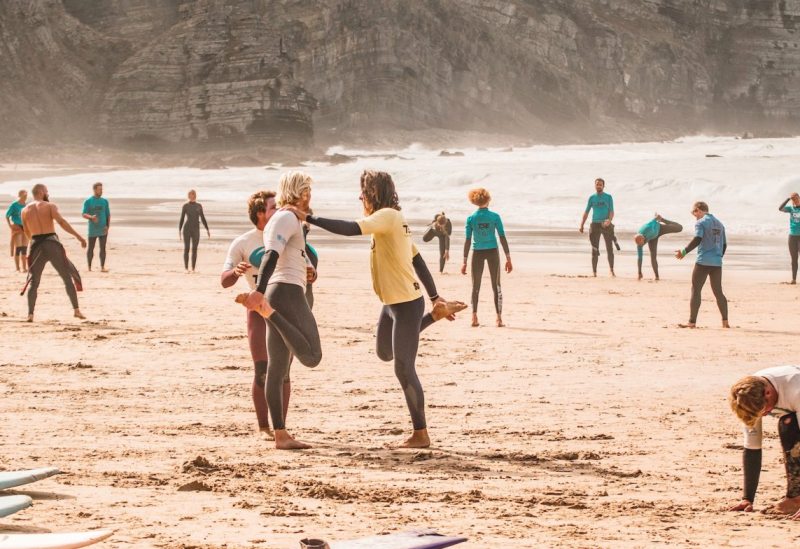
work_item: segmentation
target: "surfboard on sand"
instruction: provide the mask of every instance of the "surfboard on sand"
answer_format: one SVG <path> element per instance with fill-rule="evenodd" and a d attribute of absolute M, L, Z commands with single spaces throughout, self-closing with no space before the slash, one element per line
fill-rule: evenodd
<path fill-rule="evenodd" d="M 0 472 L 0 489 L 7 489 L 35 482 L 52 476 L 62 472 L 56 468 L 48 467 L 50 468 L 44 468 L 16 471 L 8 471 Z"/>
<path fill-rule="evenodd" d="M 333 542 L 329 544 L 332 549 L 441 549 L 467 541 L 468 538 L 444 536 L 429 530 L 423 530 L 367 537 L 354 540 Z"/>
<path fill-rule="evenodd" d="M 0 549 L 76 549 L 97 543 L 111 536 L 112 532 L 108 530 L 99 530 L 89 532 L 63 533 L 31 534 L 0 534 Z"/>
<path fill-rule="evenodd" d="M 23 495 L 15 495 L 13 496 L 6 496 L 0 497 L 0 517 L 5 517 L 24 509 L 28 507 L 32 504 L 32 500 L 30 497 Z"/>

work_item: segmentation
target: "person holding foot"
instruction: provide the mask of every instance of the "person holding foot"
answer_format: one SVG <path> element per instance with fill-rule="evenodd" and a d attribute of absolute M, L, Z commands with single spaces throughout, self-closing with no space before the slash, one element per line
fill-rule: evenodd
<path fill-rule="evenodd" d="M 415 366 L 421 331 L 442 318 L 454 319 L 454 314 L 467 307 L 462 302 L 447 302 L 437 294 L 433 277 L 412 241 L 409 227 L 402 213 L 393 181 L 389 173 L 367 170 L 362 173 L 360 181 L 360 195 L 365 217 L 357 221 L 335 220 L 309 215 L 301 208 L 293 209 L 298 218 L 333 233 L 346 236 L 371 235 L 370 266 L 374 291 L 383 304 L 377 325 L 376 352 L 381 361 L 394 361 L 395 373 L 403 390 L 412 421 L 414 432 L 401 447 L 421 448 L 431 446 L 426 422 L 424 394 Z M 423 284 L 433 305 L 430 313 L 424 314 L 425 304 L 417 277 Z"/>
<path fill-rule="evenodd" d="M 33 201 L 24 208 L 21 215 L 26 235 L 31 242 L 28 258 L 29 264 L 28 278 L 23 291 L 28 290 L 28 322 L 32 322 L 41 278 L 45 266 L 50 262 L 62 279 L 76 318 L 85 319 L 79 308 L 77 292 L 82 289 L 80 276 L 77 269 L 68 259 L 64 248 L 55 232 L 55 223 L 59 224 L 62 228 L 77 239 L 83 248 L 87 247 L 86 241 L 61 215 L 56 205 L 50 202 L 48 190 L 44 184 L 39 183 L 32 187 Z"/>
<path fill-rule="evenodd" d="M 792 520 L 800 520 L 800 431 L 797 414 L 800 409 L 800 366 L 781 366 L 764 369 L 741 379 L 732 386 L 729 398 L 731 409 L 744 424 L 743 474 L 744 478 L 742 499 L 739 503 L 730 507 L 730 511 L 752 512 L 760 476 L 762 459 L 762 418 L 767 415 L 778 416 L 778 433 L 782 449 L 787 481 L 786 495 L 775 507 L 776 511 L 790 516 Z"/>
<path fill-rule="evenodd" d="M 724 328 L 729 328 L 728 315 L 728 303 L 722 289 L 722 260 L 727 248 L 727 243 L 725 229 L 722 223 L 710 213 L 708 205 L 704 202 L 695 202 L 691 213 L 697 220 L 695 227 L 695 236 L 685 248 L 676 251 L 675 255 L 677 259 L 682 259 L 693 249 L 698 248 L 697 260 L 692 275 L 692 290 L 690 304 L 690 317 L 688 323 L 678 325 L 687 328 L 695 328 L 701 301 L 701 292 L 706 280 L 710 278 L 712 290 L 722 317 L 722 324 Z"/>
<path fill-rule="evenodd" d="M 590 209 L 592 213 L 592 220 L 590 224 L 590 242 L 592 249 L 592 262 L 593 276 L 597 277 L 597 267 L 600 254 L 599 247 L 601 234 L 604 239 L 611 276 L 615 276 L 614 269 L 614 253 L 613 249 L 614 235 L 614 230 L 612 222 L 614 217 L 614 209 L 612 196 L 604 192 L 605 181 L 601 178 L 596 178 L 595 183 L 596 193 L 589 197 L 579 229 L 579 233 L 584 233 L 584 228 Z"/>
<path fill-rule="evenodd" d="M 93 185 L 93 195 L 86 200 L 83 205 L 82 217 L 88 220 L 88 241 L 87 258 L 88 270 L 91 271 L 95 244 L 99 238 L 100 246 L 99 255 L 101 268 L 101 272 L 108 272 L 105 266 L 106 254 L 106 244 L 111 220 L 109 204 L 107 199 L 102 197 L 103 193 L 103 184 L 99 181 Z"/>
<path fill-rule="evenodd" d="M 488 209 L 491 199 L 490 193 L 485 188 L 477 188 L 471 190 L 468 194 L 469 201 L 478 208 L 466 221 L 466 237 L 464 247 L 464 255 L 461 271 L 462 276 L 467 274 L 467 263 L 471 246 L 473 252 L 471 266 L 472 291 L 471 295 L 472 315 L 472 327 L 479 326 L 477 311 L 484 264 L 488 265 L 496 312 L 496 327 L 504 327 L 502 316 L 502 291 L 500 281 L 500 260 L 497 239 L 499 239 L 506 257 L 505 268 L 505 273 L 511 273 L 513 269 L 509 248 L 501 218 L 498 214 Z"/>
<path fill-rule="evenodd" d="M 308 212 L 311 198 L 311 177 L 301 172 L 287 172 L 280 178 L 276 202 L 279 207 L 293 206 L 293 211 L 285 209 L 274 213 L 264 229 L 264 252 L 257 277 L 257 287 L 249 293 L 238 296 L 237 301 L 262 315 L 268 324 L 267 345 L 268 362 L 266 380 L 266 400 L 273 423 L 276 449 L 305 449 L 311 446 L 293 438 L 286 429 L 285 420 L 285 384 L 293 355 L 306 367 L 315 367 L 321 362 L 322 353 L 318 329 L 305 295 L 309 274 L 305 240 L 301 222 L 292 211 Z"/>
<path fill-rule="evenodd" d="M 645 243 L 647 243 L 650 251 L 651 263 L 656 281 L 660 280 L 658 268 L 657 253 L 658 239 L 665 234 L 676 233 L 680 233 L 683 229 L 682 225 L 665 219 L 657 213 L 654 218 L 639 228 L 638 233 L 635 235 L 634 240 L 637 247 L 638 267 L 638 278 L 640 281 L 643 277 L 642 267 L 643 259 L 643 248 Z"/>
<path fill-rule="evenodd" d="M 788 241 L 791 261 L 792 277 L 790 284 L 797 284 L 798 260 L 800 253 L 800 195 L 794 191 L 779 207 L 779 211 L 790 214 L 790 227 Z M 791 205 L 787 204 L 791 201 Z"/>

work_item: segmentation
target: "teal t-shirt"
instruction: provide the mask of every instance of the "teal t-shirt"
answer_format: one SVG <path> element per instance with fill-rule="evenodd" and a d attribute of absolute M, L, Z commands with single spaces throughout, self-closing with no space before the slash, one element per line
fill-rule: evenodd
<path fill-rule="evenodd" d="M 800 236 L 800 207 L 796 207 L 792 205 L 787 205 L 783 207 L 783 211 L 790 214 L 790 229 L 789 234 L 795 236 Z"/>
<path fill-rule="evenodd" d="M 588 200 L 585 212 L 586 214 L 592 209 L 592 223 L 606 221 L 614 210 L 613 203 L 613 199 L 611 195 L 602 192 L 593 194 Z"/>
<path fill-rule="evenodd" d="M 88 236 L 91 237 L 105 236 L 110 216 L 109 202 L 104 198 L 92 196 L 85 201 L 83 207 L 83 214 L 97 215 L 97 223 L 88 219 Z"/>
<path fill-rule="evenodd" d="M 467 218 L 466 225 L 466 240 L 472 239 L 472 250 L 481 250 L 496 249 L 498 245 L 495 233 L 501 236 L 505 236 L 503 224 L 500 216 L 496 213 L 491 211 L 487 208 L 480 208 Z"/>
<path fill-rule="evenodd" d="M 695 236 L 702 238 L 698 248 L 696 263 L 701 265 L 722 267 L 722 260 L 726 244 L 726 239 L 725 230 L 723 224 L 711 214 L 707 213 L 704 217 L 696 222 L 695 229 Z"/>
<path fill-rule="evenodd" d="M 5 215 L 7 219 L 10 217 L 13 224 L 21 226 L 23 225 L 21 215 L 22 210 L 24 209 L 25 205 L 21 204 L 17 201 L 14 201 L 9 207 Z"/>
<path fill-rule="evenodd" d="M 658 237 L 660 230 L 661 225 L 655 218 L 643 225 L 638 229 L 638 233 L 645 237 L 645 243 Z M 637 253 L 639 258 L 643 257 L 643 246 L 637 246 Z"/>

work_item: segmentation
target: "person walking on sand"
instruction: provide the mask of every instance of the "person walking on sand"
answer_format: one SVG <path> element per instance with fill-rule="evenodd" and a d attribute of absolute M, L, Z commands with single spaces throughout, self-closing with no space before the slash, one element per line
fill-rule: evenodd
<path fill-rule="evenodd" d="M 320 227 L 332 233 L 346 236 L 371 235 L 370 266 L 374 291 L 383 304 L 377 325 L 376 352 L 382 361 L 394 361 L 395 374 L 399 381 L 411 416 L 414 432 L 401 446 L 420 448 L 431 446 L 425 415 L 425 398 L 415 365 L 421 331 L 442 318 L 454 319 L 454 314 L 467 307 L 463 303 L 446 301 L 437 294 L 433 277 L 412 241 L 410 229 L 401 211 L 393 180 L 389 173 L 367 170 L 361 174 L 359 197 L 366 217 L 356 221 L 330 219 L 309 215 L 304 208 L 291 208 L 300 220 Z M 425 304 L 415 274 L 423 284 L 433 305 L 431 313 L 424 314 Z"/>
<path fill-rule="evenodd" d="M 93 196 L 86 199 L 83 205 L 82 217 L 88 221 L 88 237 L 87 260 L 88 270 L 91 271 L 95 245 L 96 242 L 99 238 L 100 244 L 99 256 L 101 267 L 101 272 L 108 272 L 105 266 L 106 258 L 106 245 L 111 219 L 108 199 L 103 198 L 103 185 L 100 181 L 93 185 Z"/>
<path fill-rule="evenodd" d="M 691 213 L 696 218 L 695 231 L 695 236 L 685 248 L 675 251 L 676 259 L 682 259 L 694 249 L 698 248 L 697 260 L 692 273 L 692 285 L 689 322 L 678 326 L 694 329 L 701 302 L 701 293 L 706 280 L 710 278 L 712 290 L 722 317 L 722 324 L 724 328 L 729 328 L 728 315 L 728 303 L 722 289 L 722 261 L 727 248 L 727 240 L 724 226 L 717 218 L 710 214 L 708 205 L 704 202 L 695 202 Z"/>
<path fill-rule="evenodd" d="M 21 215 L 25 233 L 31 242 L 28 259 L 29 263 L 28 279 L 22 293 L 28 290 L 28 323 L 33 321 L 38 289 L 44 267 L 49 263 L 56 269 L 64 284 L 76 318 L 85 319 L 79 308 L 78 300 L 76 292 L 82 290 L 80 276 L 74 265 L 67 259 L 66 252 L 55 231 L 55 222 L 78 240 L 84 249 L 87 245 L 85 239 L 73 229 L 71 225 L 62 217 L 56 205 L 50 202 L 48 190 L 44 184 L 39 183 L 32 187 L 33 201 L 24 208 Z"/>
<path fill-rule="evenodd" d="M 423 242 L 430 242 L 435 236 L 438 240 L 439 246 L 439 270 L 440 274 L 444 272 L 444 266 L 449 259 L 450 237 L 452 233 L 452 224 L 443 211 L 434 217 L 433 221 L 428 227 L 426 231 L 423 235 Z"/>
<path fill-rule="evenodd" d="M 25 206 L 27 199 L 28 192 L 23 189 L 18 192 L 18 199 L 10 204 L 6 212 L 5 217 L 10 230 L 10 251 L 13 258 L 17 272 L 27 272 L 27 249 L 28 241 L 24 229 L 21 214 Z"/>
<path fill-rule="evenodd" d="M 660 280 L 658 268 L 657 253 L 658 240 L 662 235 L 681 232 L 683 229 L 682 225 L 665 219 L 656 213 L 654 218 L 640 227 L 634 238 L 635 243 L 637 247 L 638 277 L 640 281 L 643 277 L 642 267 L 643 259 L 643 247 L 646 242 L 649 248 L 652 268 L 655 276 L 655 280 Z"/>
<path fill-rule="evenodd" d="M 753 375 L 742 378 L 732 386 L 729 397 L 730 408 L 744 424 L 743 477 L 743 494 L 740 502 L 730 507 L 730 511 L 753 512 L 762 463 L 763 417 L 769 415 L 778 417 L 778 434 L 782 449 L 787 485 L 785 497 L 773 507 L 776 512 L 790 516 L 792 520 L 800 520 L 800 431 L 797 414 L 800 409 L 800 366 L 780 366 L 760 370 Z"/>
<path fill-rule="evenodd" d="M 204 214 L 202 205 L 197 200 L 197 195 L 195 190 L 188 191 L 188 201 L 183 205 L 179 224 L 179 238 L 182 236 L 184 244 L 184 264 L 186 273 L 194 273 L 195 271 L 200 234 L 200 222 L 202 222 L 207 232 L 208 237 L 210 238 L 210 231 Z M 189 254 L 191 246 L 191 272 L 189 269 Z"/>
<path fill-rule="evenodd" d="M 284 209 L 273 214 L 264 230 L 264 254 L 259 269 L 256 288 L 249 293 L 238 296 L 236 300 L 265 317 L 269 328 L 267 338 L 268 360 L 266 382 L 266 400 L 273 423 L 276 449 L 304 449 L 312 446 L 295 439 L 288 433 L 285 423 L 285 384 L 293 354 L 303 365 L 314 368 L 321 361 L 322 352 L 317 324 L 306 299 L 306 286 L 310 277 L 305 240 L 301 223 L 293 212 Z M 308 211 L 311 198 L 311 177 L 301 172 L 287 172 L 279 180 L 276 203 L 280 207 L 293 206 L 297 211 Z"/>
<path fill-rule="evenodd" d="M 494 298 L 494 302 L 496 313 L 496 327 L 504 327 L 502 312 L 503 301 L 500 280 L 500 260 L 497 239 L 499 239 L 506 257 L 505 268 L 505 273 L 511 273 L 513 269 L 509 248 L 501 218 L 498 214 L 488 209 L 491 199 L 490 193 L 485 188 L 477 188 L 471 190 L 468 194 L 469 201 L 479 209 L 467 218 L 465 229 L 466 233 L 461 271 L 461 275 L 466 275 L 468 258 L 471 246 L 473 251 L 471 267 L 472 294 L 471 292 L 472 320 L 471 326 L 475 327 L 479 326 L 477 314 L 480 290 L 484 264 L 488 265 Z"/>
<path fill-rule="evenodd" d="M 797 284 L 798 260 L 798 256 L 800 256 L 800 195 L 794 191 L 779 207 L 779 211 L 790 214 L 790 225 L 788 241 L 791 261 L 792 277 L 790 284 Z M 791 205 L 787 204 L 791 201 Z"/>
<path fill-rule="evenodd" d="M 615 276 L 614 269 L 614 253 L 613 248 L 614 234 L 613 227 L 614 209 L 612 196 L 604 192 L 605 181 L 601 178 L 596 178 L 595 183 L 596 193 L 589 197 L 579 229 L 579 233 L 584 233 L 584 228 L 590 209 L 592 213 L 592 218 L 589 237 L 592 249 L 592 262 L 593 276 L 597 277 L 597 266 L 600 254 L 599 247 L 601 234 L 604 238 L 611 277 Z"/>

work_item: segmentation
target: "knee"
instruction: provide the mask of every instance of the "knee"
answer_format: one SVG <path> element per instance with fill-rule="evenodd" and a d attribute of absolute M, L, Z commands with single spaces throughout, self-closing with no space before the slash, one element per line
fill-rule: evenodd
<path fill-rule="evenodd" d="M 254 380 L 257 386 L 262 388 L 265 386 L 267 374 L 268 366 L 268 361 L 255 361 L 254 365 L 255 369 L 255 375 Z"/>
<path fill-rule="evenodd" d="M 795 448 L 800 442 L 800 429 L 798 426 L 798 422 L 796 413 L 791 413 L 781 417 L 778 423 L 778 431 L 782 446 L 785 452 L 794 451 L 798 452 L 798 457 L 800 457 L 800 448 Z"/>
<path fill-rule="evenodd" d="M 322 354 L 321 350 L 313 352 L 309 355 L 308 360 L 304 365 L 310 368 L 313 368 L 319 365 L 322 359 Z M 288 380 L 288 373 L 286 378 Z"/>
<path fill-rule="evenodd" d="M 376 354 L 381 361 L 387 362 L 392 361 L 394 357 L 393 353 L 391 348 L 383 348 L 380 346 L 376 346 Z"/>

